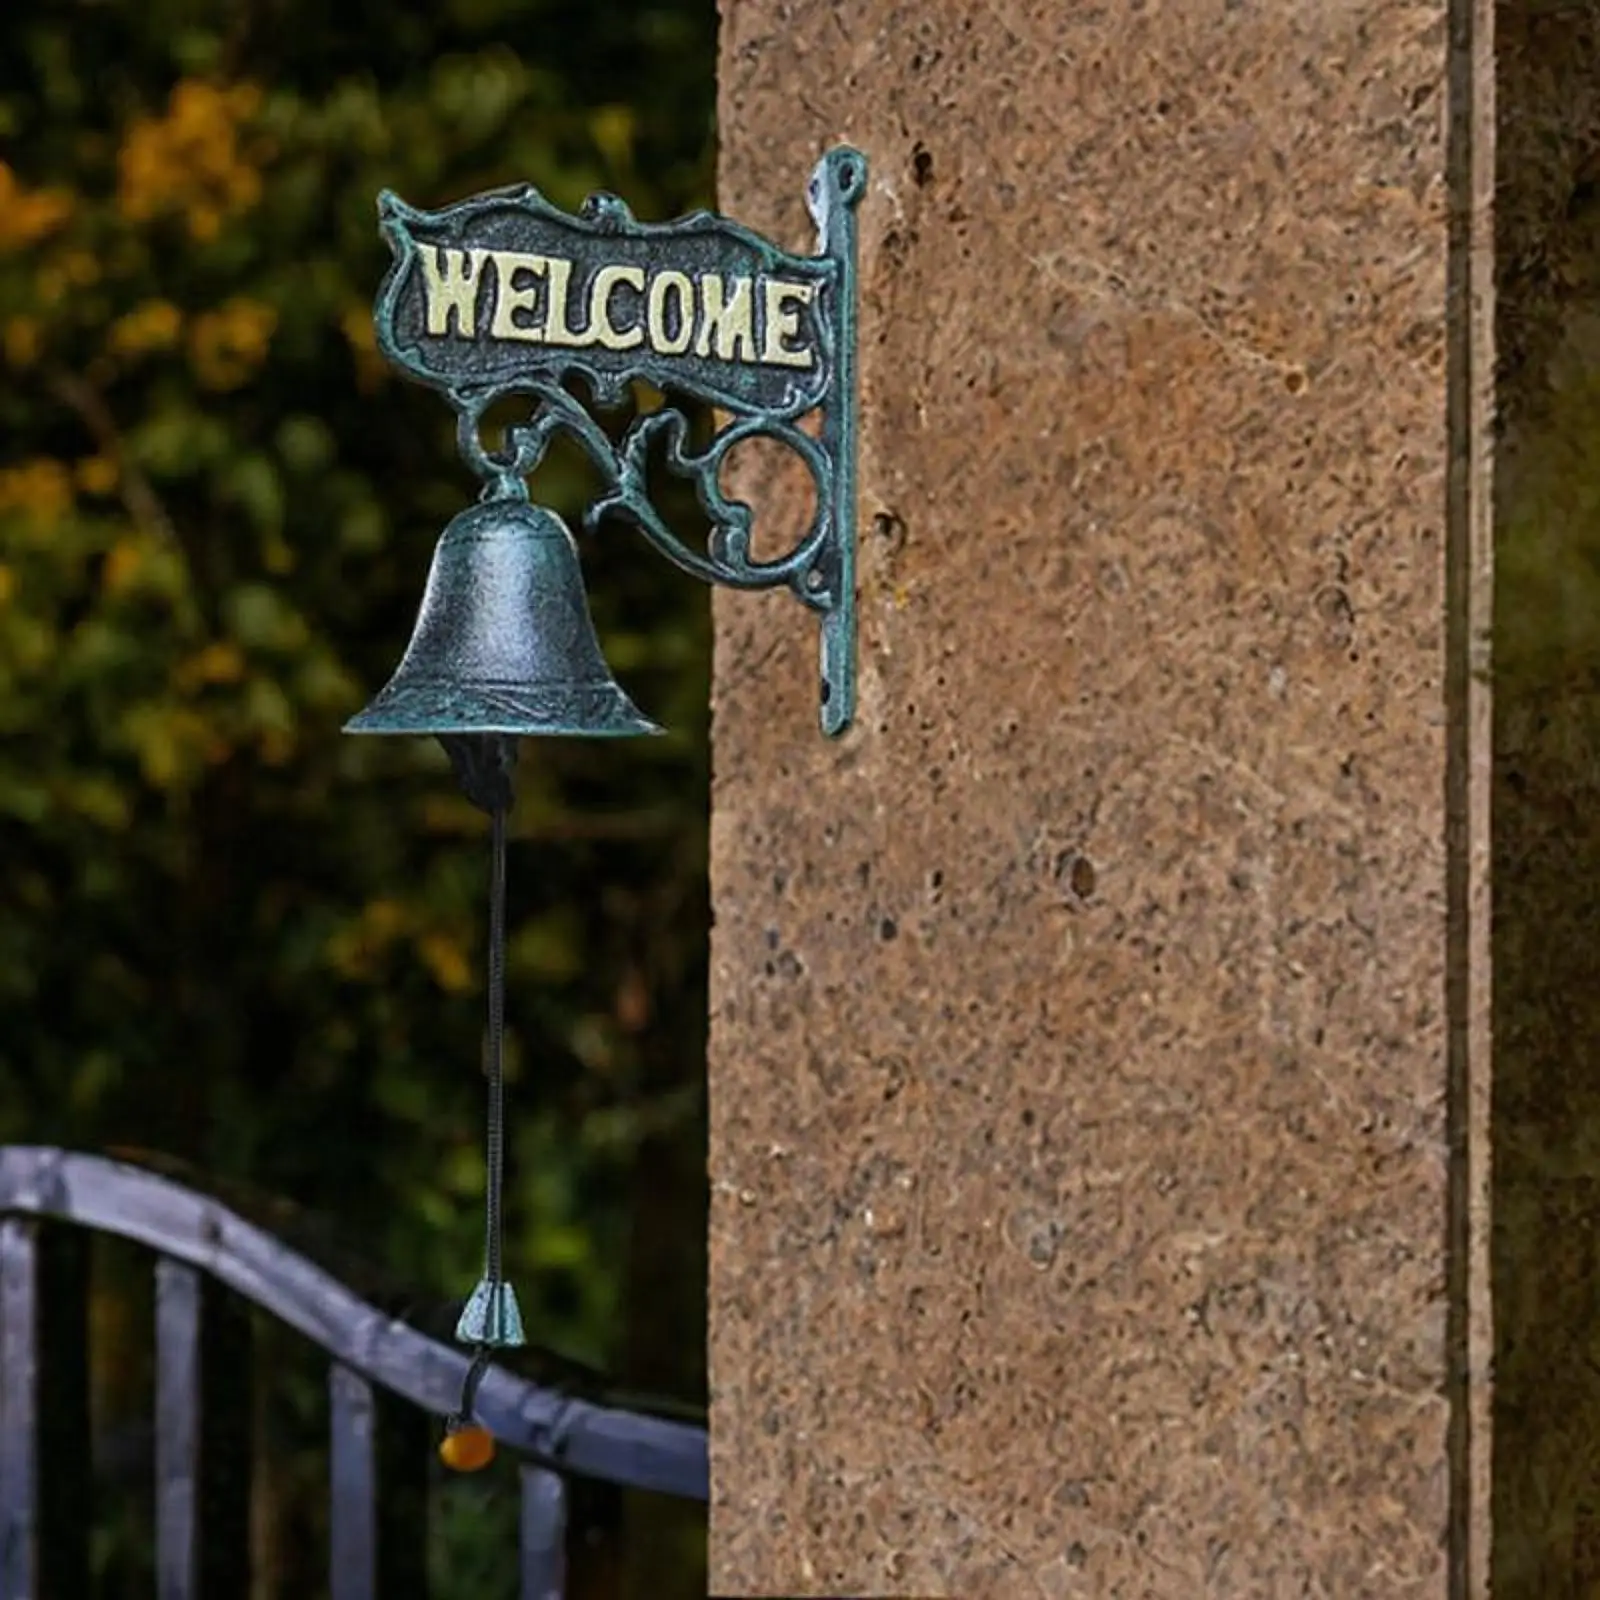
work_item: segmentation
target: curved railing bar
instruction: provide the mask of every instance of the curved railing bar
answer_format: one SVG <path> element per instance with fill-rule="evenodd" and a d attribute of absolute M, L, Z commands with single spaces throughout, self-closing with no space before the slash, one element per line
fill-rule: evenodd
<path fill-rule="evenodd" d="M 128 1239 L 201 1270 L 315 1342 L 328 1356 L 436 1416 L 450 1415 L 458 1401 L 471 1358 L 370 1306 L 325 1270 L 218 1202 L 149 1171 L 100 1156 L 45 1147 L 0 1146 L 0 1213 L 48 1218 Z M 709 1496 L 708 1442 L 704 1428 L 607 1407 L 566 1396 L 491 1366 L 477 1392 L 477 1417 L 502 1444 L 565 1472 L 704 1502 Z"/>

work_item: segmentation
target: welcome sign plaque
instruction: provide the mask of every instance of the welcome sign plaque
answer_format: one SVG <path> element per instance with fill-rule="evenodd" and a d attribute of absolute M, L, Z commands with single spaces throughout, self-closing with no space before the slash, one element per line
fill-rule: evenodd
<path fill-rule="evenodd" d="M 840 147 L 818 163 L 807 198 L 820 238 L 816 255 L 793 255 L 736 222 L 704 211 L 662 225 L 638 222 L 622 199 L 593 194 L 575 216 L 558 210 L 530 185 L 486 193 L 437 211 L 417 210 L 387 191 L 379 199 L 381 226 L 396 259 L 379 293 L 375 321 L 383 353 L 412 377 L 441 391 L 457 411 L 462 455 L 488 484 L 531 474 L 557 431 L 576 439 L 599 468 L 608 487 L 584 514 L 590 529 L 610 512 L 631 520 L 668 559 L 703 580 L 746 590 L 786 586 L 821 618 L 821 723 L 830 736 L 848 728 L 855 705 L 855 208 L 865 189 L 866 161 L 858 151 Z M 814 520 L 784 557 L 759 562 L 750 555 L 751 509 L 722 495 L 718 474 L 730 449 L 758 435 L 792 448 L 812 473 L 817 493 Z M 692 480 L 712 527 L 703 553 L 680 540 L 658 515 L 648 495 L 648 458 L 660 446 L 667 469 Z M 640 381 L 668 394 L 668 406 L 641 413 L 617 443 L 574 392 L 576 377 L 599 408 L 621 404 Z M 490 451 L 478 434 L 487 407 L 508 394 L 528 397 L 531 414 Z M 690 449 L 688 419 L 669 403 L 674 395 L 718 407 L 726 421 L 703 450 Z M 820 420 L 812 431 L 800 424 L 813 412 Z"/>

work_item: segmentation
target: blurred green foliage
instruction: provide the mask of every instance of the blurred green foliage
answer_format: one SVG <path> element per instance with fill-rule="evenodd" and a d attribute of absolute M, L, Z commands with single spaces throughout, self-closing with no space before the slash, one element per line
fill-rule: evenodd
<path fill-rule="evenodd" d="M 464 1294 L 477 1274 L 484 1170 L 479 1060 L 487 864 L 486 823 L 461 798 L 432 742 L 341 738 L 339 724 L 385 681 L 408 637 L 435 538 L 476 489 L 456 457 L 448 408 L 385 371 L 373 348 L 370 305 L 389 258 L 375 227 L 380 188 L 430 207 L 494 185 L 531 180 L 565 208 L 596 187 L 624 193 L 642 217 L 668 216 L 709 199 L 714 15 L 709 0 L 463 0 L 413 7 L 297 0 L 17 0 L 0 10 L 0 961 L 0 1141 L 144 1145 L 293 1198 L 332 1219 L 391 1273 L 443 1298 Z M 596 617 L 612 666 L 669 739 L 524 747 L 511 857 L 509 1265 L 534 1338 L 629 1379 L 699 1398 L 703 1387 L 704 1029 L 707 596 L 618 527 L 609 525 L 583 549 Z M 573 520 L 589 487 L 580 462 L 556 454 L 535 492 Z M 130 1335 L 97 1370 L 97 1405 L 114 1411 L 139 1347 Z"/>

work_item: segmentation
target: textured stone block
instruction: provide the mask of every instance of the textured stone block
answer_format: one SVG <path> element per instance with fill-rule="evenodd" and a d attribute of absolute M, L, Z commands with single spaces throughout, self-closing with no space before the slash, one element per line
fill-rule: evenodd
<path fill-rule="evenodd" d="M 835 746 L 815 733 L 814 637 L 785 597 L 718 596 L 713 801 L 712 1179 L 713 1589 L 729 1594 L 1028 1596 L 1446 1596 L 1448 1472 L 1446 678 L 1448 55 L 1444 5 L 1381 0 L 1067 4 L 1057 0 L 724 0 L 722 208 L 799 247 L 809 235 L 799 196 L 820 149 L 847 138 L 873 162 L 862 223 L 862 704 L 857 729 Z M 803 482 L 764 458 L 738 482 L 774 542 L 809 513 Z"/>

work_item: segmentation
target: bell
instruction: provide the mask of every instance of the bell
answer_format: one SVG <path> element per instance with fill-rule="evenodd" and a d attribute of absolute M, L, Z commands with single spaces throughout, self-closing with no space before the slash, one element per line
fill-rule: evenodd
<path fill-rule="evenodd" d="M 589 612 L 575 540 L 562 520 L 550 510 L 530 504 L 520 482 L 453 518 L 438 543 L 411 641 L 390 682 L 344 729 L 350 733 L 456 736 L 485 734 L 614 737 L 660 733 L 615 681 L 602 655 Z"/>

